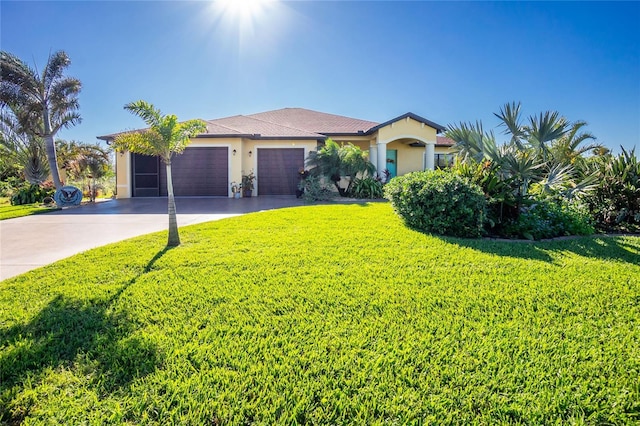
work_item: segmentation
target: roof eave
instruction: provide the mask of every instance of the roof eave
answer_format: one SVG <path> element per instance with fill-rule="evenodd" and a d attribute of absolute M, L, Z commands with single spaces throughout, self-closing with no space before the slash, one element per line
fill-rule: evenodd
<path fill-rule="evenodd" d="M 404 114 L 393 119 L 389 120 L 374 127 L 368 130 L 365 134 L 370 134 L 380 129 L 393 123 L 404 119 L 408 117 L 414 120 L 425 124 L 435 129 L 437 134 L 443 132 L 447 128 L 430 120 L 429 120 L 410 112 Z"/>

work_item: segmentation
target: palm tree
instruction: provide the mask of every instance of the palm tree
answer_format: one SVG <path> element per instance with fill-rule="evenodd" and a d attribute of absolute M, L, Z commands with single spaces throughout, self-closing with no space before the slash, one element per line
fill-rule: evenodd
<path fill-rule="evenodd" d="M 16 117 L 9 108 L 0 112 L 0 151 L 4 159 L 12 162 L 18 165 L 22 172 L 24 179 L 30 183 L 36 185 L 40 184 L 46 180 L 49 174 L 49 169 L 46 156 L 44 142 L 41 137 L 31 136 L 20 126 Z"/>
<path fill-rule="evenodd" d="M 340 146 L 330 138 L 325 141 L 325 146 L 315 152 L 310 153 L 306 161 L 307 166 L 311 167 L 313 172 L 330 180 L 334 185 L 341 195 L 344 194 L 344 190 L 340 187 L 339 183 L 341 179 L 342 171 L 342 162 L 340 152 Z"/>
<path fill-rule="evenodd" d="M 58 155 L 61 165 L 66 171 L 68 176 L 73 179 L 82 181 L 86 184 L 91 202 L 95 202 L 97 187 L 96 181 L 108 174 L 112 166 L 110 154 L 110 150 L 104 148 L 98 144 L 79 143 L 75 141 L 68 142 L 63 140 L 56 141 Z"/>
<path fill-rule="evenodd" d="M 28 129 L 28 133 L 44 140 L 49 167 L 55 187 L 59 189 L 62 185 L 59 175 L 54 137 L 61 128 L 67 128 L 80 122 L 80 116 L 77 111 L 79 106 L 77 97 L 81 89 L 81 83 L 78 79 L 64 76 L 64 72 L 70 64 L 70 59 L 64 51 L 59 51 L 49 56 L 48 60 L 41 74 L 13 54 L 3 51 L 0 54 L 0 106 L 20 109 L 21 113 L 17 117 L 22 127 Z"/>
<path fill-rule="evenodd" d="M 598 143 L 584 143 L 588 141 L 595 141 L 595 136 L 589 132 L 581 132 L 582 128 L 588 124 L 584 121 L 577 121 L 572 123 L 567 133 L 553 142 L 549 149 L 552 161 L 556 164 L 562 165 L 577 164 L 585 153 L 592 152 L 599 152 L 605 147 Z"/>
<path fill-rule="evenodd" d="M 150 128 L 144 130 L 124 133 L 117 136 L 113 142 L 114 150 L 127 151 L 143 155 L 159 156 L 166 165 L 169 223 L 168 247 L 174 247 L 180 245 L 177 223 L 175 202 L 172 183 L 171 164 L 172 155 L 182 153 L 190 142 L 190 138 L 199 133 L 206 131 L 206 124 L 201 120 L 191 120 L 180 123 L 175 115 L 164 115 L 150 103 L 141 100 L 125 105 L 125 109 L 144 120 Z"/>
<path fill-rule="evenodd" d="M 348 178 L 348 185 L 346 190 L 346 194 L 350 194 L 353 186 L 353 184 L 358 177 L 362 178 L 375 175 L 376 169 L 374 165 L 368 160 L 368 151 L 364 151 L 359 147 L 350 143 L 349 143 L 340 148 L 340 154 L 342 165 L 342 174 Z"/>

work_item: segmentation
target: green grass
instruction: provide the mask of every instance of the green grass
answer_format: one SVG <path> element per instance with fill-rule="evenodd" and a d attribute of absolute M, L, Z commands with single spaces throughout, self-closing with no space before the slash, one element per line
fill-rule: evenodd
<path fill-rule="evenodd" d="M 307 206 L 253 214 L 181 229 L 182 246 L 163 251 L 164 232 L 93 250 L 0 283 L 0 419 L 6 423 L 47 424 L 558 424 L 637 424 L 640 419 L 640 237 L 588 237 L 556 242 L 515 243 L 433 237 L 405 229 L 387 204 Z"/>
<path fill-rule="evenodd" d="M 49 212 L 58 209 L 56 208 L 44 207 L 39 203 L 12 206 L 8 198 L 4 197 L 0 197 L 0 220 L 10 219 L 25 216 Z"/>

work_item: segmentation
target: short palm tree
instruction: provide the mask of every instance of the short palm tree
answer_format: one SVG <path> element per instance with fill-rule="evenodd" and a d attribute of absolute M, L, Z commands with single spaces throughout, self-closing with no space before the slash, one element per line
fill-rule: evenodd
<path fill-rule="evenodd" d="M 588 124 L 584 121 L 577 121 L 572 123 L 568 132 L 558 139 L 553 142 L 549 149 L 551 156 L 551 160 L 556 164 L 562 165 L 575 164 L 580 161 L 583 155 L 589 152 L 598 152 L 604 148 L 604 146 L 595 142 L 595 136 L 589 132 L 583 132 L 582 128 Z M 589 143 L 585 142 L 592 141 Z"/>
<path fill-rule="evenodd" d="M 40 74 L 19 58 L 3 50 L 0 54 L 0 106 L 20 110 L 21 114 L 16 116 L 23 128 L 28 129 L 28 134 L 42 138 L 45 145 L 50 172 L 55 186 L 58 190 L 62 186 L 57 164 L 57 158 L 54 137 L 59 130 L 64 127 L 69 127 L 80 122 L 78 95 L 81 89 L 81 82 L 75 78 L 64 76 L 66 68 L 70 65 L 70 59 L 65 52 L 59 51 L 50 55 L 44 68 Z"/>
<path fill-rule="evenodd" d="M 332 182 L 338 191 L 342 194 L 344 191 L 339 184 L 342 174 L 342 161 L 340 151 L 340 146 L 330 138 L 325 141 L 325 145 L 317 151 L 310 153 L 306 161 L 306 165 L 312 169 L 317 174 L 326 178 Z"/>
<path fill-rule="evenodd" d="M 180 123 L 175 115 L 164 115 L 150 103 L 141 100 L 125 105 L 125 109 L 142 119 L 150 127 L 144 130 L 124 133 L 117 136 L 112 145 L 117 150 L 152 156 L 159 156 L 166 165 L 169 223 L 168 247 L 179 246 L 180 242 L 177 223 L 175 202 L 172 183 L 171 164 L 172 156 L 183 152 L 190 142 L 190 139 L 199 133 L 206 131 L 206 124 L 201 120 L 191 120 Z"/>
<path fill-rule="evenodd" d="M 58 157 L 62 166 L 66 171 L 68 176 L 76 180 L 85 181 L 91 202 L 95 202 L 97 187 L 96 181 L 108 174 L 112 166 L 110 155 L 110 150 L 104 148 L 98 144 L 93 144 L 79 143 L 75 141 L 68 142 L 63 140 L 56 141 Z"/>

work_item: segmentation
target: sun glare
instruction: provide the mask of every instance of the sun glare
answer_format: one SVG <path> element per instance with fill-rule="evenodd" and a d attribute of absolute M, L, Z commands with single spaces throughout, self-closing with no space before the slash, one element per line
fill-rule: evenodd
<path fill-rule="evenodd" d="M 260 18 L 265 12 L 269 5 L 275 3 L 275 0 L 218 0 L 214 3 L 219 9 L 220 13 L 230 19 L 237 20 L 242 25 L 250 24 L 255 20 Z"/>
<path fill-rule="evenodd" d="M 267 55 L 275 49 L 285 30 L 291 26 L 293 13 L 281 0 L 215 0 L 208 3 L 211 12 L 207 14 L 210 20 L 210 27 L 214 33 L 222 39 L 224 43 L 216 45 L 216 49 L 235 46 L 240 55 Z"/>

